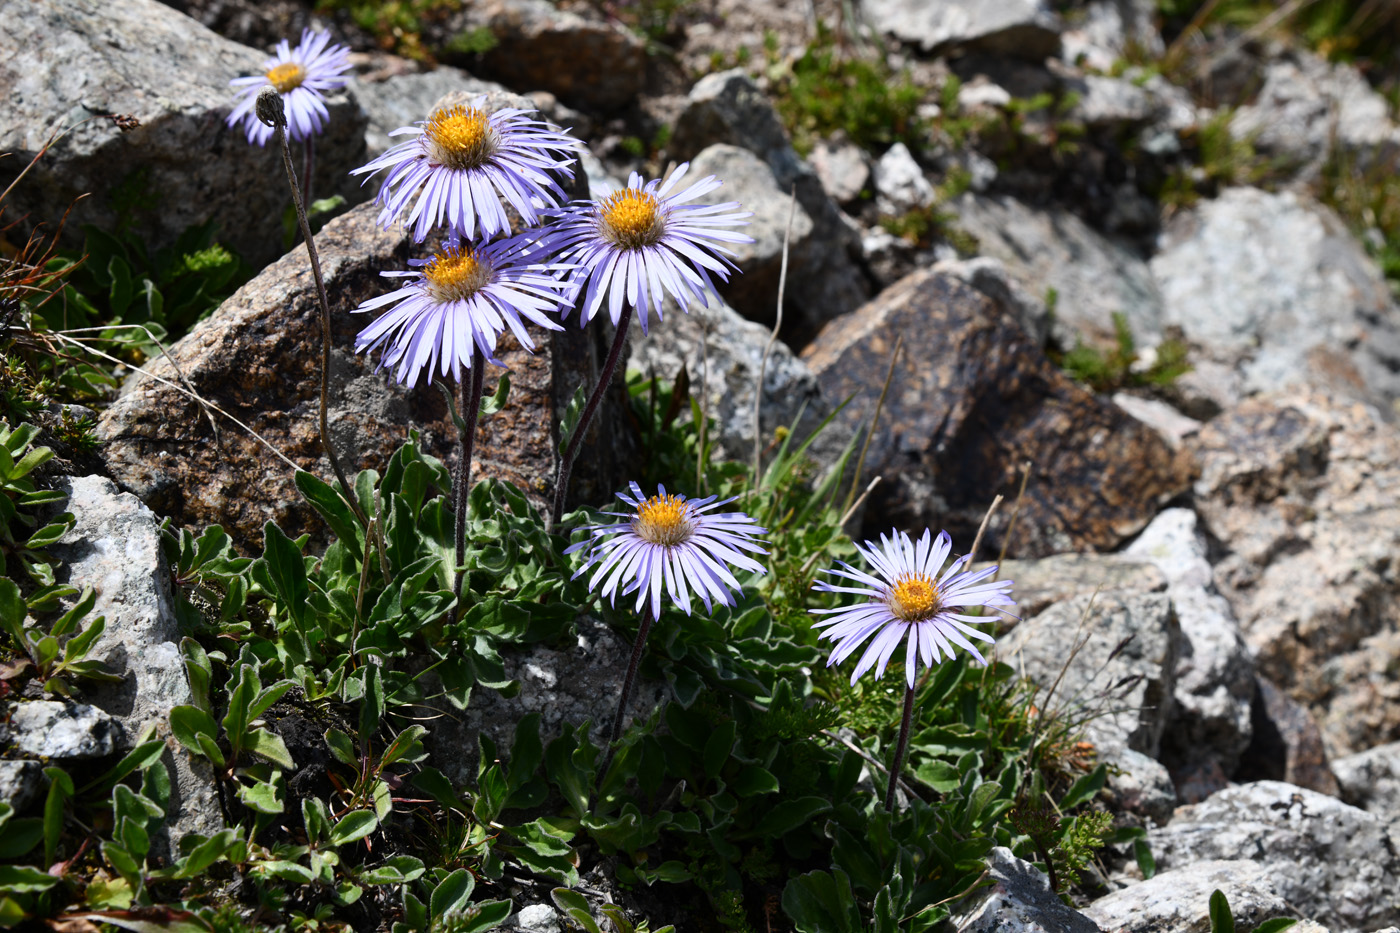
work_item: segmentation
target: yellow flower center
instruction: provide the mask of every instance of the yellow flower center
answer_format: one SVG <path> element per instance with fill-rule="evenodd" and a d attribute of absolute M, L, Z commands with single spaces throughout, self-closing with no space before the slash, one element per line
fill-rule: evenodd
<path fill-rule="evenodd" d="M 266 73 L 267 81 L 281 94 L 286 94 L 302 84 L 306 76 L 304 69 L 298 64 L 294 62 L 285 62 L 273 68 Z"/>
<path fill-rule="evenodd" d="M 669 494 L 655 496 L 642 502 L 637 508 L 637 516 L 632 523 L 633 530 L 648 543 L 670 547 L 682 543 L 690 538 L 694 528 L 689 521 L 690 509 L 684 497 Z"/>
<path fill-rule="evenodd" d="M 921 572 L 899 577 L 889 591 L 887 601 L 890 609 L 895 616 L 906 622 L 921 622 L 931 617 L 941 608 L 936 581 Z"/>
<path fill-rule="evenodd" d="M 481 110 L 459 105 L 434 112 L 425 128 L 430 157 L 435 162 L 455 170 L 467 170 L 480 167 L 493 156 L 497 148 L 497 137 L 490 124 L 489 114 Z"/>
<path fill-rule="evenodd" d="M 451 248 L 435 254 L 422 270 L 429 294 L 440 303 L 468 298 L 485 285 L 490 278 L 490 267 L 477 259 L 473 251 Z"/>
<path fill-rule="evenodd" d="M 614 193 L 603 200 L 599 207 L 602 234 L 609 242 L 626 249 L 636 249 L 653 245 L 659 241 L 665 229 L 665 223 L 659 202 L 655 196 L 640 189 L 628 188 Z"/>

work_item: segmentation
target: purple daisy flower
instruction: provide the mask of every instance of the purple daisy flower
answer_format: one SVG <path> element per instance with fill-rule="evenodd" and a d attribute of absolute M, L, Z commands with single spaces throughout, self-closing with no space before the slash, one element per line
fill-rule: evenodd
<path fill-rule="evenodd" d="M 233 79 L 229 85 L 239 89 L 239 98 L 226 123 L 231 127 L 242 122 L 249 141 L 264 147 L 275 131 L 259 120 L 254 111 L 257 95 L 263 86 L 271 85 L 278 91 L 284 101 L 290 138 L 301 141 L 321 132 L 329 120 L 323 96 L 346 86 L 347 78 L 340 76 L 351 68 L 348 46 L 329 45 L 331 37 L 329 32 L 304 29 L 299 45 L 293 50 L 285 39 L 277 44 L 275 57 L 264 62 L 265 74 Z"/>
<path fill-rule="evenodd" d="M 878 574 L 879 578 L 839 561 L 840 569 L 823 572 L 853 581 L 860 586 L 842 586 L 819 580 L 813 588 L 825 592 L 852 593 L 867 597 L 865 601 L 843 607 L 810 611 L 834 616 L 813 626 L 833 626 L 820 635 L 837 643 L 826 666 L 838 665 L 874 635 L 852 676 L 851 683 L 874 666 L 879 680 L 899 642 L 907 637 L 905 671 L 908 687 L 913 688 L 918 659 L 931 668 L 941 652 L 950 660 L 954 658 L 953 644 L 965 648 L 984 666 L 987 660 L 965 635 L 990 643 L 995 639 L 968 624 L 987 621 L 959 610 L 982 606 L 1008 614 L 1015 605 L 1009 595 L 1012 581 L 980 583 L 997 572 L 994 566 L 976 572 L 963 570 L 967 557 L 957 558 L 938 576 L 951 550 L 951 538 L 943 531 L 935 541 L 927 529 L 916 544 L 903 531 L 881 539 L 879 547 L 869 541 L 855 547 Z"/>
<path fill-rule="evenodd" d="M 528 227 L 538 224 L 543 209 L 560 205 L 565 195 L 551 173 L 572 165 L 579 141 L 538 121 L 525 118 L 531 111 L 504 108 L 491 112 L 484 109 L 484 95 L 468 106 L 459 105 L 436 110 L 425 122 L 391 131 L 390 136 L 412 134 L 414 138 L 393 147 L 352 174 L 364 174 L 389 169 L 376 201 L 384 206 L 378 221 L 385 228 L 406 211 L 405 223 L 412 226 L 415 241 L 423 241 L 434 227 L 447 225 L 467 240 L 475 239 L 478 222 L 482 239 L 511 231 L 501 197 L 518 212 Z"/>
<path fill-rule="evenodd" d="M 523 237 L 516 237 L 462 249 L 458 240 L 450 238 L 445 248 L 426 260 L 409 260 L 418 270 L 381 272 L 384 277 L 416 279 L 403 287 L 360 304 L 357 313 L 395 305 L 361 332 L 356 339 L 356 352 L 371 351 L 387 343 L 389 347 L 380 362 L 383 367 L 397 366 L 396 381 L 413 386 L 425 368 L 431 380 L 435 370 L 444 376 L 450 371 L 459 383 L 462 367 L 471 368 L 474 348 L 494 364 L 497 336 L 508 326 L 525 349 L 533 351 L 535 345 L 523 325 L 523 319 L 550 330 L 563 330 L 548 315 L 560 306 L 565 288 L 558 275 L 568 267 L 532 261 L 539 255 L 537 245 Z"/>
<path fill-rule="evenodd" d="M 624 521 L 588 527 L 589 539 L 566 548 L 566 555 L 590 546 L 586 562 L 574 577 L 597 565 L 589 582 L 590 590 L 602 582 L 601 593 L 614 604 L 620 583 L 623 596 L 637 592 L 636 611 L 640 611 L 650 596 L 651 619 L 659 618 L 663 585 L 673 602 L 690 615 L 692 591 L 711 611 L 711 600 L 728 606 L 735 605 L 732 593 L 742 589 L 729 567 L 757 573 L 765 573 L 764 566 L 744 553 L 767 554 L 753 539 L 767 531 L 742 512 L 713 513 L 713 509 L 734 499 L 718 500 L 713 496 L 692 501 L 658 487 L 658 495 L 646 498 L 637 482 L 629 484 L 632 495 L 616 494 L 633 509 L 628 512 L 604 512 Z"/>
<path fill-rule="evenodd" d="M 577 264 L 581 271 L 574 278 L 586 280 L 581 324 L 591 321 L 606 300 L 613 325 L 618 325 L 624 304 L 638 310 L 644 334 L 648 326 L 648 304 L 660 320 L 663 300 L 668 293 L 687 311 L 692 296 L 708 307 L 707 291 L 712 290 L 711 273 L 726 282 L 734 265 L 719 254 L 735 255 L 725 244 L 753 242 L 751 237 L 723 229 L 747 224 L 752 212 L 738 211 L 738 201 L 712 205 L 688 203 L 719 188 L 723 184 L 715 175 L 707 176 L 681 192 L 671 193 L 688 171 L 689 163 L 682 163 L 665 179 L 642 183 L 641 176 L 633 172 L 626 188 L 594 201 L 578 202 L 561 212 L 552 241 L 562 257 Z"/>

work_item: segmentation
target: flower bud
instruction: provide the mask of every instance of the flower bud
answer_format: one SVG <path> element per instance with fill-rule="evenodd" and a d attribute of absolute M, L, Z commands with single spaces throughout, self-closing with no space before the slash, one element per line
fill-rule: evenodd
<path fill-rule="evenodd" d="M 282 98 L 276 88 L 269 84 L 262 87 L 258 93 L 255 105 L 255 112 L 259 120 L 266 125 L 274 128 L 286 126 L 285 110 Z"/>

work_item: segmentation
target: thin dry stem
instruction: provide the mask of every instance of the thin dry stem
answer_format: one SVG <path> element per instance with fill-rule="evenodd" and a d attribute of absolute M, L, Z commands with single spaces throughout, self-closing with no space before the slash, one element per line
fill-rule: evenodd
<path fill-rule="evenodd" d="M 275 131 L 281 147 L 285 169 L 291 189 L 295 208 L 311 266 L 321 313 L 321 326 L 323 339 L 319 407 L 319 433 L 329 462 L 340 484 L 342 497 L 350 507 L 363 527 L 368 528 L 369 520 L 358 502 L 334 448 L 329 432 L 328 421 L 328 405 L 332 333 L 329 304 L 319 259 L 295 174 L 283 118 L 276 124 Z"/>
<path fill-rule="evenodd" d="M 767 363 L 783 322 L 784 295 L 788 266 L 791 234 L 797 205 L 794 183 L 790 193 L 791 202 L 784 235 L 777 295 L 777 304 L 774 326 L 761 356 L 756 386 L 753 419 L 754 443 L 754 472 L 753 489 L 757 490 L 761 476 L 762 431 L 760 417 Z"/>
<path fill-rule="evenodd" d="M 218 406 L 204 399 L 176 383 L 138 367 L 132 370 L 142 376 L 152 379 L 194 399 L 199 403 L 228 419 L 260 443 L 295 471 L 302 471 L 301 467 L 289 458 L 256 431 Z M 126 365 L 125 361 L 96 348 L 86 346 L 77 340 L 69 337 L 60 332 L 54 332 L 54 337 L 71 344 L 111 362 Z"/>
<path fill-rule="evenodd" d="M 847 507 L 853 500 L 868 449 L 878 425 L 878 421 L 886 398 L 900 350 L 902 347 L 903 335 L 899 334 L 891 354 L 886 377 L 865 439 L 854 470 L 852 485 L 846 500 Z"/>
<path fill-rule="evenodd" d="M 991 581 L 995 582 L 999 577 L 1020 511 L 1024 496 L 1033 467 L 1033 461 L 1027 460 L 1021 464 L 1022 477 L 1013 508 L 997 559 L 997 569 Z"/>

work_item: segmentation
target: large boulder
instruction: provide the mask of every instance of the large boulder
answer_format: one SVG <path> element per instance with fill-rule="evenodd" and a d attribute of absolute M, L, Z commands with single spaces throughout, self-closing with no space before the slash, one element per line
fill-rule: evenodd
<path fill-rule="evenodd" d="M 1243 395 L 1315 385 L 1341 391 L 1386 408 L 1400 396 L 1400 373 L 1393 362 L 1400 357 L 1400 313 L 1379 270 L 1333 211 L 1293 192 L 1271 193 L 1252 188 L 1232 188 L 1169 221 L 1150 266 L 1164 300 L 1163 324 L 1179 327 L 1190 345 L 1192 362 L 1225 368 L 1211 384 L 1194 385 L 1213 371 L 1208 365 L 1181 380 L 1187 389 L 1208 396 L 1218 407 L 1228 407 Z"/>
<path fill-rule="evenodd" d="M 146 369 L 166 382 L 136 376 L 98 423 L 105 461 L 115 481 L 182 526 L 222 523 L 242 549 L 258 550 L 265 521 L 274 520 L 291 536 L 323 528 L 294 486 L 292 465 L 270 452 L 268 444 L 303 469 L 334 480 L 317 433 L 321 336 L 318 304 L 304 245 L 266 269 L 169 350 L 173 361 L 153 360 Z M 377 361 L 353 352 L 353 339 L 369 318 L 348 313 L 360 303 L 393 287 L 377 273 L 405 267 L 412 252 L 405 232 L 376 227 L 377 207 L 362 205 L 327 225 L 317 238 L 326 285 L 333 302 L 330 433 L 347 470 L 382 469 L 388 457 L 416 430 L 427 453 L 454 461 L 456 440 L 441 393 L 425 385 L 407 392 L 375 369 Z M 599 363 L 611 335 L 596 325 L 580 332 L 573 319 L 565 331 L 541 333 L 533 356 L 505 335 L 497 353 L 512 375 L 507 407 L 480 425 L 474 459 L 474 476 L 508 478 L 541 507 L 552 499 L 559 416 L 579 385 L 596 385 Z M 620 486 L 633 444 L 619 384 L 590 429 L 574 472 L 570 502 L 602 503 Z M 175 386 L 182 384 L 250 427 L 263 441 L 219 415 L 217 436 L 200 405 Z M 500 371 L 488 369 L 485 391 L 492 392 Z"/>
<path fill-rule="evenodd" d="M 1225 895 L 1236 923 L 1245 929 L 1253 929 L 1266 920 L 1288 915 L 1291 905 L 1280 895 L 1274 873 L 1268 867 L 1252 861 L 1214 859 L 1157 873 L 1149 880 L 1120 889 L 1096 900 L 1085 909 L 1085 914 L 1103 929 L 1120 933 L 1158 933 L 1164 931 L 1207 933 L 1213 929 L 1210 914 L 1210 899 L 1217 890 Z"/>
<path fill-rule="evenodd" d="M 1197 511 L 1222 552 L 1214 567 L 1214 583 L 1230 603 L 1262 674 L 1309 708 L 1318 719 L 1330 756 L 1337 757 L 1400 738 L 1400 694 L 1390 666 L 1400 647 L 1400 591 L 1395 572 L 1395 555 L 1400 552 L 1400 435 L 1370 407 L 1322 392 L 1303 392 L 1249 400 L 1209 422 L 1191 444 L 1202 470 L 1195 489 Z"/>
<path fill-rule="evenodd" d="M 1400 858 L 1393 823 L 1322 794 L 1280 782 L 1263 781 L 1229 788 L 1196 805 L 1179 808 L 1169 825 L 1150 831 L 1147 840 L 1159 869 L 1165 872 L 1212 860 L 1250 860 L 1262 865 L 1272 877 L 1278 894 L 1295 910 L 1327 926 L 1334 933 L 1361 933 L 1400 921 L 1400 903 L 1393 895 L 1400 887 Z"/>
<path fill-rule="evenodd" d="M 83 223 L 113 230 L 120 219 L 153 250 L 168 246 L 187 228 L 214 219 L 219 239 L 257 267 L 281 254 L 283 212 L 291 199 L 278 147 L 249 145 L 241 129 L 224 125 L 235 100 L 228 81 L 241 75 L 260 74 L 267 54 L 229 41 L 155 0 L 56 0 L 10 10 L 0 37 L 0 152 L 12 153 L 0 163 L 0 190 L 7 186 L 57 132 L 67 130 L 6 199 L 7 217 L 29 213 L 28 222 L 56 224 L 70 204 L 74 206 L 64 231 L 70 242 L 80 243 Z M 346 172 L 363 162 L 365 119 L 354 99 L 344 93 L 328 99 L 329 124 L 316 141 L 315 192 L 322 197 L 341 192 L 352 200 L 365 198 Z M 123 132 L 110 117 L 120 114 L 136 117 L 141 126 Z"/>
<path fill-rule="evenodd" d="M 888 531 L 889 526 L 946 528 L 957 540 L 969 545 L 994 494 L 1016 497 L 1023 462 L 1034 465 L 1008 552 L 1015 556 L 1041 556 L 1058 552 L 1112 549 L 1146 525 L 1160 504 L 1189 484 L 1189 464 L 1154 433 L 1113 405 L 1090 394 L 1052 366 L 1014 318 L 960 279 L 935 272 L 913 273 L 852 314 L 831 322 L 802 354 L 830 401 L 855 396 L 826 430 L 828 461 L 872 416 L 898 335 L 904 344 L 864 463 L 866 475 L 884 478 L 871 497 L 863 525 L 868 535 Z M 986 543 L 991 552 L 1000 547 L 1012 512 L 1006 507 L 990 522 Z"/>

